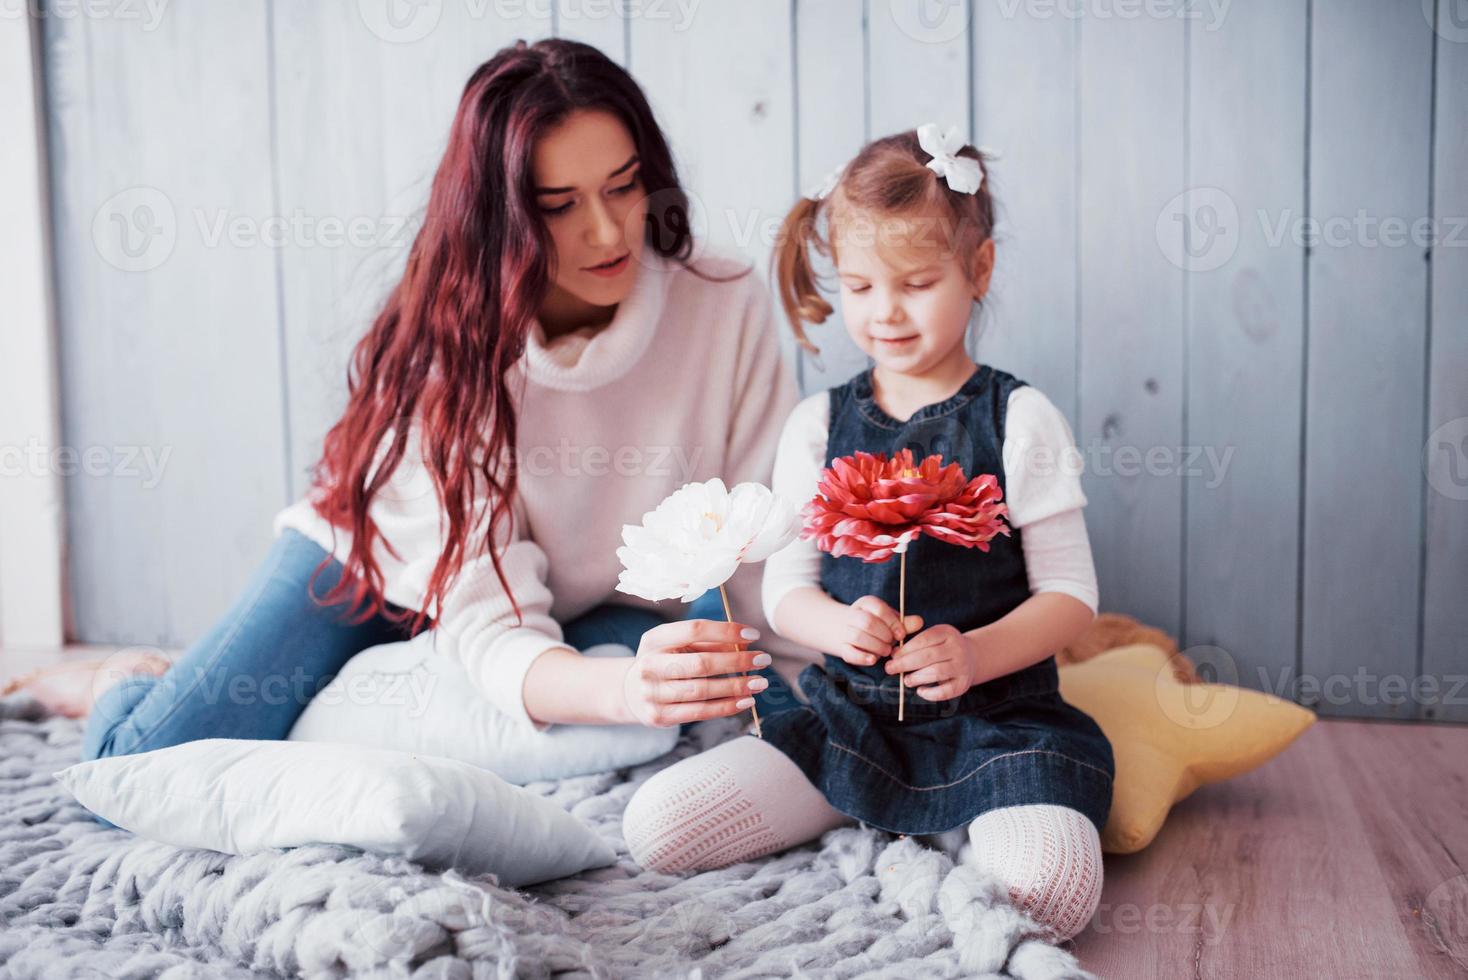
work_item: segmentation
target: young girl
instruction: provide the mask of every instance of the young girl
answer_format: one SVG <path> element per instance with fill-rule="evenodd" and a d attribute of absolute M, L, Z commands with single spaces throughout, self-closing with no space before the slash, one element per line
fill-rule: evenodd
<path fill-rule="evenodd" d="M 1073 438 L 1065 419 L 1043 394 L 1002 370 L 974 363 L 963 344 L 974 305 L 985 297 L 994 263 L 993 206 L 980 153 L 932 125 L 872 142 L 825 189 L 799 202 L 788 217 L 777 261 L 780 294 L 798 337 L 809 350 L 801 321 L 822 323 L 833 310 L 816 290 L 809 252 L 816 250 L 836 263 L 845 329 L 875 365 L 835 389 L 804 399 L 786 422 L 775 460 L 774 490 L 802 503 L 816 493 L 821 469 L 837 456 L 910 450 L 916 460 L 937 452 L 972 476 L 992 472 L 1005 492 L 1011 535 L 995 537 L 987 553 L 921 537 L 908 546 L 907 621 L 899 624 L 899 562 L 871 563 L 819 553 L 812 541 L 798 541 L 767 561 L 762 594 L 767 617 L 777 633 L 825 655 L 798 677 L 805 702 L 775 683 L 761 698 L 763 738 L 741 737 L 658 773 L 631 799 L 623 825 L 633 856 L 645 865 L 682 870 L 718 867 L 801 843 L 852 819 L 898 834 L 935 834 L 967 826 L 974 860 L 1006 881 L 1015 902 L 1061 940 L 1078 933 L 1097 907 L 1103 878 L 1099 834 L 1109 810 L 1114 769 L 1111 747 L 1095 721 L 1060 698 L 1055 652 L 1077 637 L 1096 615 L 1097 590 L 1084 520 Z M 904 720 L 898 721 L 899 685 L 906 676 Z"/>

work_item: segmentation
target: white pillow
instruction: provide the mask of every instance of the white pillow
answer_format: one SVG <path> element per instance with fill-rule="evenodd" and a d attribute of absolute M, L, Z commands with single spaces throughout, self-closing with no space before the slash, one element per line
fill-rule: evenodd
<path fill-rule="evenodd" d="M 236 739 L 204 739 L 136 754 L 103 758 L 74 765 L 54 774 L 83 806 L 119 827 L 143 837 L 170 844 L 238 854 L 317 843 L 348 845 L 381 854 L 401 856 L 436 869 L 452 867 L 466 874 L 494 873 L 503 885 L 516 886 L 556 879 L 616 862 L 613 848 L 564 809 L 481 769 L 459 761 L 353 746 Z"/>
<path fill-rule="evenodd" d="M 478 694 L 461 664 L 454 657 L 434 651 L 431 629 L 409 640 L 371 647 L 353 656 L 327 686 L 315 695 L 287 735 L 289 741 L 338 742 L 400 750 L 460 760 L 490 770 L 515 785 L 611 771 L 645 763 L 672 751 L 679 737 L 680 727 L 652 728 L 640 725 L 553 725 L 544 732 L 508 716 Z M 625 645 L 604 644 L 582 651 L 588 656 L 633 655 Z"/>

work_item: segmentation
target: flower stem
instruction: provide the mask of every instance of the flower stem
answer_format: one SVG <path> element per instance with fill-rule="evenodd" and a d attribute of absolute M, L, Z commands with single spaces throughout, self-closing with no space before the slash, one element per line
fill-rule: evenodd
<path fill-rule="evenodd" d="M 727 621 L 733 623 L 733 618 L 725 587 L 722 583 L 719 587 L 721 598 L 723 603 Z M 757 706 L 757 704 L 751 706 L 755 729 L 755 733 L 759 738 L 763 738 Z M 741 642 L 736 645 L 738 649 L 742 650 L 745 645 Z"/>
<path fill-rule="evenodd" d="M 906 553 L 904 549 L 900 555 L 899 596 L 899 627 L 900 631 L 899 648 L 899 656 L 904 651 L 906 630 L 905 623 L 905 579 Z M 905 693 L 905 672 L 900 675 L 899 686 L 899 721 L 904 721 Z"/>

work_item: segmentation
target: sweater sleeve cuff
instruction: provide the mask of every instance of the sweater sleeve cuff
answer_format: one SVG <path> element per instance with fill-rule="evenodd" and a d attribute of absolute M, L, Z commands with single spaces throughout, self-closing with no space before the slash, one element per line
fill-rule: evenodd
<path fill-rule="evenodd" d="M 508 630 L 499 636 L 479 664 L 475 664 L 475 681 L 484 697 L 505 714 L 525 726 L 544 733 L 552 724 L 533 721 L 525 706 L 523 689 L 526 676 L 534 660 L 549 650 L 567 646 L 562 642 L 534 629 L 521 627 Z"/>
<path fill-rule="evenodd" d="M 1044 583 L 1034 594 L 1053 593 L 1069 595 L 1085 604 L 1091 611 L 1094 617 L 1098 612 L 1099 606 L 1099 599 L 1098 590 L 1089 588 L 1085 585 L 1077 582 L 1057 581 Z"/>

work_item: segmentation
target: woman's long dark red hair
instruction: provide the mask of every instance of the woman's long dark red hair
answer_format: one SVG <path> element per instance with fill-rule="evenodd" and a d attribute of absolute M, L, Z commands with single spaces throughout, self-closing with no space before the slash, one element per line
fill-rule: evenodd
<path fill-rule="evenodd" d="M 404 273 L 350 359 L 348 407 L 325 437 L 322 456 L 312 469 L 312 503 L 325 520 L 353 535 L 340 581 L 317 603 L 336 604 L 350 595 L 353 623 L 380 614 L 417 632 L 454 584 L 484 514 L 474 514 L 476 478 L 491 500 L 484 542 L 502 587 L 510 593 L 494 543 L 517 489 L 515 454 L 517 423 L 508 374 L 525 350 L 528 335 L 553 276 L 554 246 L 535 202 L 532 156 L 536 139 L 576 110 L 605 110 L 617 116 L 630 132 L 640 159 L 640 178 L 649 203 L 646 248 L 684 263 L 692 252 L 686 196 L 680 187 L 670 149 L 640 88 L 626 71 L 594 47 L 556 38 L 504 48 L 474 72 L 464 89 Z M 382 570 L 372 555 L 379 534 L 368 508 L 402 459 L 413 428 L 421 438 L 422 461 L 439 495 L 445 541 L 419 609 L 395 613 L 386 607 Z"/>

